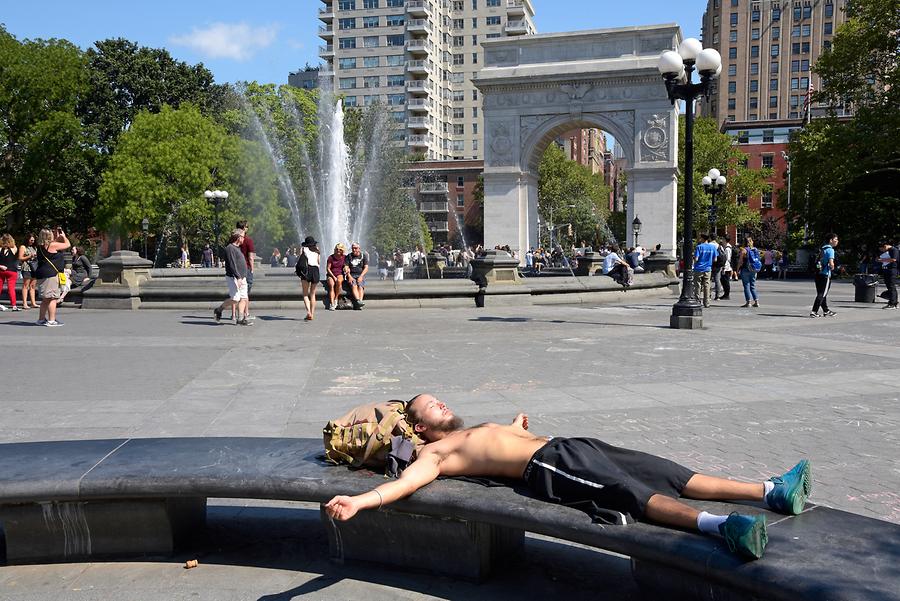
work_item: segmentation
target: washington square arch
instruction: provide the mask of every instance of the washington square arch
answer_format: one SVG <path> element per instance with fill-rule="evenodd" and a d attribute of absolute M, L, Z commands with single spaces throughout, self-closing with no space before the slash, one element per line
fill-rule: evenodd
<path fill-rule="evenodd" d="M 482 94 L 485 138 L 484 201 L 484 234 L 486 247 L 508 244 L 522 257 L 526 248 L 538 246 L 538 167 L 545 149 L 559 135 L 574 128 L 599 128 L 613 135 L 623 150 L 627 163 L 628 193 L 627 224 L 637 215 L 642 223 L 641 239 L 651 248 L 658 243 L 667 255 L 675 255 L 677 190 L 676 186 L 678 113 L 669 100 L 656 64 L 662 51 L 676 49 L 681 41 L 680 27 L 672 24 L 541 35 L 485 41 L 485 64 L 474 82 Z"/>

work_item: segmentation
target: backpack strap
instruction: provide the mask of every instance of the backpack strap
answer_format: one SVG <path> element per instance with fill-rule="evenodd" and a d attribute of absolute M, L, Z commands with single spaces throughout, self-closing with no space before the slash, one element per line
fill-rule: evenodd
<path fill-rule="evenodd" d="M 370 436 L 368 440 L 362 457 L 352 463 L 356 467 L 363 465 L 378 449 L 377 448 L 384 439 L 389 436 L 397 424 L 405 416 L 400 408 L 394 410 L 384 419 L 380 422 L 375 430 Z"/>

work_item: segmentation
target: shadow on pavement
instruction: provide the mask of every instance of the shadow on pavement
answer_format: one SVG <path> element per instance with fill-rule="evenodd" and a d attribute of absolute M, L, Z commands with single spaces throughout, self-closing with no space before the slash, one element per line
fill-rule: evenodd
<path fill-rule="evenodd" d="M 647 324 L 617 323 L 613 322 L 593 322 L 569 320 L 549 320 L 515 317 L 503 317 L 484 316 L 470 319 L 468 321 L 477 322 L 525 323 L 527 322 L 538 323 L 568 324 L 603 326 L 612 326 L 633 327 L 663 329 L 669 329 L 669 325 Z"/>
<path fill-rule="evenodd" d="M 14 326 L 25 327 L 45 327 L 41 326 L 34 321 L 1 321 L 0 325 Z"/>

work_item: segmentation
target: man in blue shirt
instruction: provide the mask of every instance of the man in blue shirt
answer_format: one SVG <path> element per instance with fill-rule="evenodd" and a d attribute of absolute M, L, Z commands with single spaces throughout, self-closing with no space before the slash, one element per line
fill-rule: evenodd
<path fill-rule="evenodd" d="M 702 302 L 704 307 L 709 307 L 711 278 L 712 266 L 718 254 L 718 245 L 710 243 L 710 236 L 707 234 L 700 234 L 701 243 L 695 249 L 693 270 L 695 293 L 699 296 L 702 292 Z"/>
<path fill-rule="evenodd" d="M 829 291 L 831 278 L 835 265 L 835 253 L 834 249 L 838 244 L 838 236 L 833 233 L 826 234 L 826 242 L 821 248 L 815 278 L 815 282 L 817 294 L 815 301 L 810 314 L 811 319 L 819 317 L 818 311 L 821 306 L 824 317 L 831 317 L 835 315 L 835 312 L 829 310 L 827 303 L 827 295 Z"/>

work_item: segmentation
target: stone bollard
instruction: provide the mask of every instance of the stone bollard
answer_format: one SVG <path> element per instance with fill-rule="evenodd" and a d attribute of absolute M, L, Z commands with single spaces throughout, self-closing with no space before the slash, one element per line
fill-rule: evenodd
<path fill-rule="evenodd" d="M 598 253 L 592 252 L 588 252 L 581 256 L 577 257 L 578 266 L 573 271 L 574 275 L 579 276 L 593 276 L 598 270 L 602 269 L 604 259 L 605 258 Z"/>
<path fill-rule="evenodd" d="M 99 270 L 99 277 L 94 285 L 83 293 L 82 307 L 86 309 L 136 309 L 140 307 L 140 284 L 151 277 L 150 273 L 153 263 L 140 257 L 138 253 L 131 251 L 116 251 L 109 257 L 98 262 Z"/>

